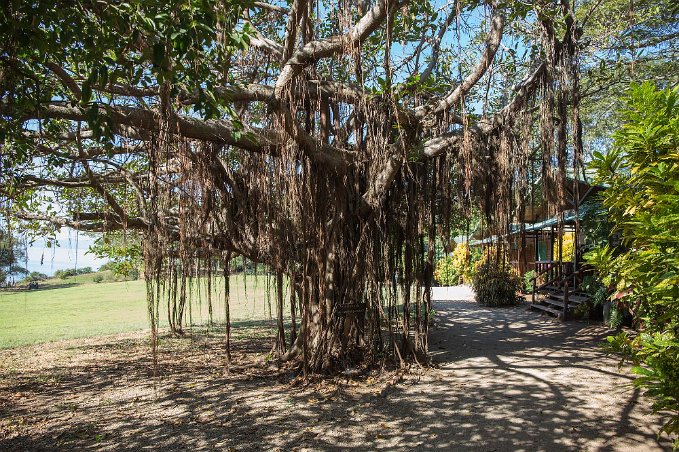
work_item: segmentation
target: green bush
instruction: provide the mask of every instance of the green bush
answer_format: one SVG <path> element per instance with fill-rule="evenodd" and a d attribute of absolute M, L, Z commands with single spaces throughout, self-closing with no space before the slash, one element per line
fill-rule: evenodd
<path fill-rule="evenodd" d="M 602 307 L 609 298 L 608 288 L 603 283 L 598 275 L 586 275 L 583 279 L 580 289 L 588 295 L 589 299 L 587 303 L 583 303 L 578 306 L 580 309 L 580 318 L 587 319 L 594 319 L 595 317 L 596 308 Z M 608 324 L 610 324 L 610 313 L 608 318 L 602 319 Z M 605 314 L 605 309 L 601 312 Z"/>
<path fill-rule="evenodd" d="M 54 276 L 55 278 L 66 279 L 70 277 L 75 276 L 79 273 L 74 269 L 65 269 L 63 270 L 59 270 L 55 271 Z"/>
<path fill-rule="evenodd" d="M 653 410 L 670 414 L 661 431 L 675 438 L 675 448 L 679 448 L 679 302 L 679 185 L 679 90 L 657 90 L 649 83 L 631 86 L 626 110 L 622 112 L 625 123 L 614 136 L 614 147 L 607 155 L 595 152 L 592 165 L 597 171 L 596 182 L 607 186 L 602 195 L 603 204 L 614 227 L 612 232 L 622 239 L 619 247 L 609 243 L 588 253 L 587 260 L 598 269 L 606 286 L 614 286 L 617 292 L 626 294 L 616 305 L 617 312 L 631 311 L 635 323 L 641 331 L 637 336 L 623 333 L 608 339 L 613 349 L 622 353 L 635 364 L 634 371 L 639 377 L 634 383 L 656 398 Z"/>
<path fill-rule="evenodd" d="M 110 271 L 112 280 L 135 280 L 139 279 L 140 271 L 137 264 L 129 260 L 122 260 L 120 261 L 111 261 L 99 267 L 99 272 Z"/>
<path fill-rule="evenodd" d="M 124 275 L 126 279 L 131 280 L 135 280 L 139 279 L 140 275 L 140 272 L 138 268 L 132 268 L 130 269 L 129 269 L 125 275 Z"/>
<path fill-rule="evenodd" d="M 79 275 L 92 273 L 93 271 L 94 270 L 90 267 L 88 266 L 76 270 L 77 274 Z"/>
<path fill-rule="evenodd" d="M 96 274 L 93 278 L 93 282 L 96 283 L 101 283 L 104 279 L 103 275 L 99 274 Z"/>
<path fill-rule="evenodd" d="M 472 280 L 472 284 L 475 291 L 475 300 L 482 305 L 494 307 L 499 306 L 508 306 L 516 303 L 518 294 L 522 286 L 521 279 L 513 268 L 505 262 L 496 262 L 494 258 L 487 253 L 477 264 L 475 270 Z"/>

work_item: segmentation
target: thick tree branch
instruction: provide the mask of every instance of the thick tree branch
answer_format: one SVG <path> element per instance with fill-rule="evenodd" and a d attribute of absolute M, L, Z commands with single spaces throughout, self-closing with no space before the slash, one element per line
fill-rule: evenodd
<path fill-rule="evenodd" d="M 280 6 L 258 1 L 254 1 L 253 6 L 263 9 L 282 14 L 289 14 L 290 10 L 287 8 Z"/>
<path fill-rule="evenodd" d="M 261 153 L 275 153 L 276 149 L 284 144 L 280 134 L 265 130 L 259 130 L 247 127 L 241 134 L 235 134 L 238 130 L 230 120 L 205 120 L 183 115 L 177 115 L 176 119 L 180 135 L 187 138 L 216 142 L 237 147 L 249 151 Z M 101 105 L 99 109 L 100 116 L 107 116 L 114 124 L 138 128 L 154 132 L 159 130 L 159 120 L 157 115 L 154 111 L 140 108 L 105 106 Z M 24 120 L 50 118 L 66 119 L 76 121 L 87 121 L 87 113 L 83 108 L 70 106 L 64 103 L 51 103 L 29 112 L 22 111 Z M 15 109 L 11 106 L 0 102 L 0 113 L 14 115 Z"/>
<path fill-rule="evenodd" d="M 490 66 L 499 47 L 503 33 L 505 19 L 503 14 L 496 14 L 491 21 L 491 29 L 487 38 L 485 50 L 478 63 L 467 77 L 447 95 L 443 99 L 435 101 L 431 103 L 416 109 L 416 117 L 423 118 L 426 116 L 438 114 L 446 111 L 458 103 L 481 78 Z"/>
<path fill-rule="evenodd" d="M 73 219 L 58 216 L 22 211 L 16 211 L 15 216 L 20 219 L 30 221 L 44 221 L 60 227 L 66 226 L 80 231 L 99 232 L 128 229 L 135 229 L 142 230 L 148 227 L 144 220 L 137 218 L 128 218 L 125 224 L 121 223 L 117 216 L 104 213 L 87 213 L 75 214 Z"/>
<path fill-rule="evenodd" d="M 76 99 L 80 100 L 82 96 L 81 90 L 79 86 L 67 71 L 57 64 L 52 62 L 48 62 L 44 65 L 52 71 L 73 94 Z"/>
<path fill-rule="evenodd" d="M 427 66 L 420 76 L 420 82 L 426 81 L 429 77 L 438 63 L 441 45 L 446 32 L 457 16 L 455 8 L 452 8 L 443 24 L 441 25 L 433 43 L 429 62 Z"/>
<path fill-rule="evenodd" d="M 301 49 L 295 52 L 286 62 L 275 84 L 275 94 L 278 99 L 283 99 L 283 90 L 288 86 L 292 79 L 302 71 L 305 66 L 318 59 L 325 58 L 358 46 L 362 42 L 383 23 L 387 16 L 388 11 L 406 2 L 394 0 L 378 0 L 371 10 L 364 15 L 348 33 L 321 40 L 312 41 L 308 43 Z"/>
<path fill-rule="evenodd" d="M 427 158 L 433 158 L 441 155 L 447 152 L 453 148 L 457 148 L 459 145 L 462 138 L 462 131 L 458 130 L 437 136 L 426 141 L 423 146 L 422 155 Z"/>
<path fill-rule="evenodd" d="M 285 43 L 283 47 L 283 53 L 281 57 L 281 62 L 284 63 L 291 57 L 294 51 L 294 47 L 297 41 L 297 32 L 299 27 L 299 23 L 302 17 L 306 15 L 308 4 L 308 0 L 293 0 L 291 9 L 286 26 L 285 37 Z"/>

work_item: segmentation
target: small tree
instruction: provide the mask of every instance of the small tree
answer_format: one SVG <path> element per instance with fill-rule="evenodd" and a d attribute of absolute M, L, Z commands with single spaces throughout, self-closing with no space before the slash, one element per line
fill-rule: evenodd
<path fill-rule="evenodd" d="M 25 259 L 25 252 L 20 241 L 5 230 L 0 229 L 0 284 L 4 284 L 9 276 L 20 274 L 28 274 L 28 271 L 18 264 Z"/>
<path fill-rule="evenodd" d="M 609 186 L 603 193 L 603 202 L 614 225 L 613 234 L 619 234 L 623 245 L 615 248 L 608 244 L 588 253 L 587 258 L 600 272 L 606 285 L 614 285 L 619 294 L 626 294 L 621 300 L 632 313 L 640 334 L 632 336 L 626 333 L 607 338 L 614 348 L 625 353 L 635 364 L 633 372 L 641 376 L 634 382 L 656 398 L 654 410 L 672 413 L 662 431 L 675 437 L 675 448 L 679 446 L 679 370 L 679 258 L 679 96 L 677 89 L 658 90 L 647 82 L 641 85 L 632 85 L 627 100 L 627 108 L 622 113 L 625 123 L 615 135 L 614 149 L 608 154 L 595 153 L 593 164 L 597 171 L 597 182 Z"/>

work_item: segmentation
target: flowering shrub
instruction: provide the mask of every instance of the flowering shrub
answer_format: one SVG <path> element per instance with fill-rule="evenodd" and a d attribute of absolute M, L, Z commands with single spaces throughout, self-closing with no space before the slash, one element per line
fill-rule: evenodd
<path fill-rule="evenodd" d="M 474 269 L 474 261 L 475 253 L 472 253 L 466 243 L 458 243 L 452 255 L 444 257 L 437 262 L 436 268 L 434 273 L 434 277 L 437 282 L 443 286 L 448 286 L 471 282 Z"/>
<path fill-rule="evenodd" d="M 434 279 L 442 286 L 452 286 L 460 283 L 460 275 L 457 271 L 454 265 L 454 260 L 453 256 L 445 256 L 438 261 L 434 273 Z"/>

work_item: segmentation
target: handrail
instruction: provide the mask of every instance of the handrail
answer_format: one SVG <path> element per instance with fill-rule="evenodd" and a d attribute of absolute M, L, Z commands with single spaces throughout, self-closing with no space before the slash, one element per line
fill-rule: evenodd
<path fill-rule="evenodd" d="M 563 321 L 566 321 L 567 319 L 569 304 L 569 287 L 568 280 L 565 280 L 564 285 L 563 311 L 562 318 Z"/>
<path fill-rule="evenodd" d="M 542 272 L 538 273 L 531 278 L 532 282 L 532 303 L 535 303 L 535 296 L 537 285 L 537 279 L 542 276 L 552 271 L 552 268 L 548 268 Z"/>
<path fill-rule="evenodd" d="M 564 275 L 564 262 L 552 262 L 554 263 L 543 271 L 537 274 L 531 278 L 532 283 L 532 302 L 535 303 L 535 296 L 537 291 L 551 285 L 558 287 L 566 287 L 572 278 L 572 284 L 570 290 L 573 291 L 579 286 L 577 279 L 583 272 L 592 270 L 592 267 L 588 265 L 584 265 L 577 270 Z M 557 274 L 554 277 L 538 286 L 538 279 L 550 273 L 555 273 Z"/>

